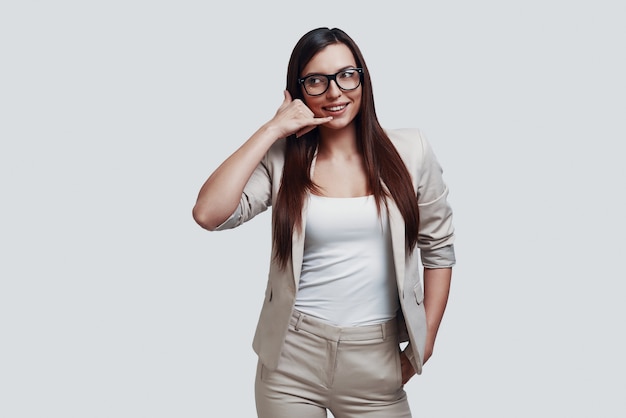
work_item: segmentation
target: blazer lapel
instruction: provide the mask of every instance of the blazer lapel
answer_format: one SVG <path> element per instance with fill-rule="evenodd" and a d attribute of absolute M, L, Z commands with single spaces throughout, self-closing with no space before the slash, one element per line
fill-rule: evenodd
<path fill-rule="evenodd" d="M 308 208 L 308 198 L 304 198 L 301 223 L 302 228 L 298 231 L 294 231 L 292 238 L 292 264 L 294 275 L 295 289 L 298 289 L 303 260 L 304 244 L 304 233 L 306 226 L 306 215 Z"/>
<path fill-rule="evenodd" d="M 403 217 L 394 201 L 391 199 L 387 199 L 387 207 L 392 243 L 393 260 L 396 274 L 396 279 L 399 295 L 403 294 L 405 271 L 405 258 L 406 254 L 405 233 L 405 226 Z"/>
<path fill-rule="evenodd" d="M 295 289 L 298 289 L 302 266 L 304 247 L 304 240 L 308 207 L 309 200 L 307 195 L 304 200 L 302 210 L 301 227 L 300 231 L 294 231 L 292 238 L 292 267 L 294 274 Z M 313 177 L 317 156 L 317 150 L 316 148 L 313 158 L 309 174 L 311 179 Z"/>

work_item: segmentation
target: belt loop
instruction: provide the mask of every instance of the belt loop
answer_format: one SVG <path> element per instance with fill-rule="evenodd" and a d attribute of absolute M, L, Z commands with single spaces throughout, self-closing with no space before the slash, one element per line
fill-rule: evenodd
<path fill-rule="evenodd" d="M 386 339 L 386 328 L 385 323 L 380 324 L 381 327 L 382 339 L 384 342 Z"/>
<path fill-rule="evenodd" d="M 296 331 L 299 331 L 299 328 L 303 320 L 305 315 L 303 313 L 299 312 L 298 314 L 298 318 L 294 328 L 295 328 Z"/>

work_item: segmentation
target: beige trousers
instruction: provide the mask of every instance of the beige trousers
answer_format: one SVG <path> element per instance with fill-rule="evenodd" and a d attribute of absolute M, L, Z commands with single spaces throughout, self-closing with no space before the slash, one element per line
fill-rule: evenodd
<path fill-rule="evenodd" d="M 397 332 L 397 321 L 393 320 L 382 324 L 358 327 L 336 327 L 296 311 L 292 316 L 285 344 L 277 369 L 271 372 L 258 362 L 255 386 L 256 407 L 259 418 L 325 418 L 329 409 L 335 418 L 410 418 L 411 414 L 405 391 L 401 382 L 400 349 Z"/>

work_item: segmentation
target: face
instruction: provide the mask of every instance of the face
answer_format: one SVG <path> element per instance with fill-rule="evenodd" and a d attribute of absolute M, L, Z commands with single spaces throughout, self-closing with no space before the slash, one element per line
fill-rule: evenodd
<path fill-rule="evenodd" d="M 351 124 L 361 108 L 362 87 L 360 84 L 355 90 L 341 90 L 335 81 L 330 81 L 327 91 L 318 96 L 311 96 L 303 91 L 304 102 L 317 117 L 333 116 L 333 120 L 322 126 L 333 129 L 341 129 Z M 304 68 L 301 77 L 313 74 L 322 74 L 327 75 L 334 74 L 346 69 L 357 67 L 355 58 L 350 50 L 345 44 L 337 43 L 326 47 L 313 56 Z"/>

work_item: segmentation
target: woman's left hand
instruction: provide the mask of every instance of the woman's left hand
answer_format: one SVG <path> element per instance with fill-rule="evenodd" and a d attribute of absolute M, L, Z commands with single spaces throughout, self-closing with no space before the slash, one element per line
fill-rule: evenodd
<path fill-rule="evenodd" d="M 407 383 L 410 379 L 416 373 L 408 358 L 404 352 L 401 352 L 400 356 L 401 364 L 402 383 L 403 385 Z"/>

